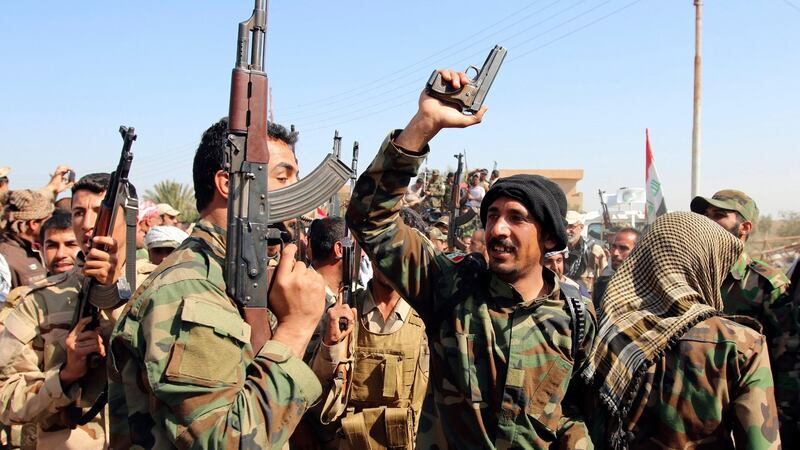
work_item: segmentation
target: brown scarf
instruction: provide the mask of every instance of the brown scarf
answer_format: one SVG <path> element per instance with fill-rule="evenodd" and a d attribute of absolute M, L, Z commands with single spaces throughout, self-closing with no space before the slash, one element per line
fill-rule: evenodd
<path fill-rule="evenodd" d="M 675 212 L 659 217 L 642 239 L 633 252 L 616 272 L 610 282 L 598 313 L 599 329 L 594 351 L 582 375 L 586 381 L 598 387 L 600 399 L 612 415 L 618 419 L 626 416 L 646 370 L 672 346 L 675 341 L 694 325 L 722 310 L 720 287 L 731 267 L 743 250 L 743 243 L 716 223 L 701 215 L 685 212 Z"/>

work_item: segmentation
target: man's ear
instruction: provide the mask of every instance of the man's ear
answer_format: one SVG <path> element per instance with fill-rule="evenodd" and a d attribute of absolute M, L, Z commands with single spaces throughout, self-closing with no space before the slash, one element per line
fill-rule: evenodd
<path fill-rule="evenodd" d="M 343 255 L 343 246 L 341 242 L 342 241 L 336 241 L 334 244 L 333 250 L 333 254 L 334 258 L 338 260 L 342 259 Z"/>
<path fill-rule="evenodd" d="M 228 199 L 229 173 L 224 170 L 218 170 L 215 175 L 214 179 L 215 189 L 220 196 L 226 200 Z"/>
<path fill-rule="evenodd" d="M 743 240 L 747 240 L 752 232 L 753 227 L 753 223 L 749 220 L 746 220 L 741 223 L 739 230 L 739 237 L 743 239 Z"/>

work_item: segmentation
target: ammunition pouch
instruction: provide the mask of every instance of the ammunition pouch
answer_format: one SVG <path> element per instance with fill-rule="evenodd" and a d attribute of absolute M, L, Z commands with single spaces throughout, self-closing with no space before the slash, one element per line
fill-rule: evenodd
<path fill-rule="evenodd" d="M 385 448 L 399 450 L 412 449 L 414 440 L 411 440 L 414 420 L 412 410 L 407 408 L 375 407 L 377 408 L 365 408 L 356 414 L 352 408 L 348 408 L 348 415 L 341 420 L 341 430 L 350 448 L 354 450 L 368 450 Z"/>

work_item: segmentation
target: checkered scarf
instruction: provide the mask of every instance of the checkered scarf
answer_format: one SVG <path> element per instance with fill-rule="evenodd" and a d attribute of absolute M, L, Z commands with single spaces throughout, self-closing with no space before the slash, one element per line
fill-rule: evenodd
<path fill-rule="evenodd" d="M 743 243 L 722 227 L 701 215 L 685 212 L 674 212 L 658 218 L 633 251 L 616 272 L 609 284 L 598 314 L 600 324 L 595 349 L 582 375 L 586 381 L 598 387 L 600 398 L 611 414 L 618 418 L 625 418 L 647 368 L 661 357 L 689 328 L 711 316 L 719 314 L 723 306 L 720 291 L 720 285 L 743 250 Z"/>

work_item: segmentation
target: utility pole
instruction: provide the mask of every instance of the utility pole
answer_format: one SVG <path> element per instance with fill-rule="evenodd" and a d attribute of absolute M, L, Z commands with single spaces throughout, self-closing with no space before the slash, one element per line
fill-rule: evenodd
<path fill-rule="evenodd" d="M 271 85 L 269 88 L 268 94 L 269 100 L 269 122 L 275 123 L 274 122 L 273 101 L 272 89 Z"/>
<path fill-rule="evenodd" d="M 692 138 L 691 195 L 693 198 L 699 194 L 700 186 L 700 170 L 701 166 L 700 161 L 701 150 L 700 145 L 701 130 L 700 126 L 701 110 L 701 68 L 702 60 L 701 56 L 702 28 L 702 0 L 694 0 L 694 4 L 696 13 L 695 22 L 695 46 L 694 69 L 693 119 Z"/>

